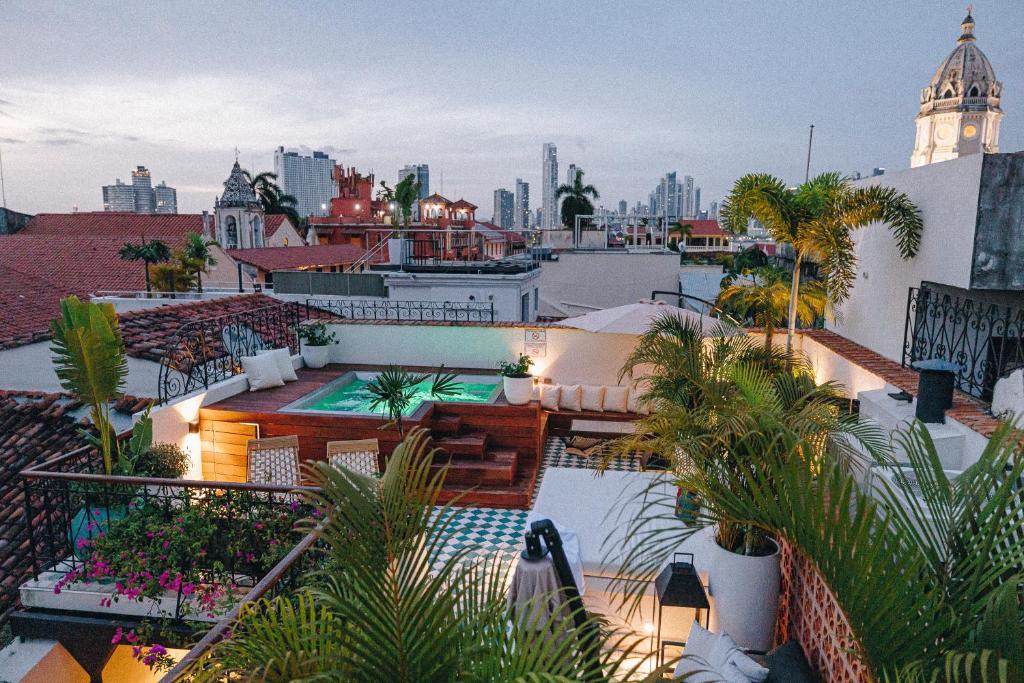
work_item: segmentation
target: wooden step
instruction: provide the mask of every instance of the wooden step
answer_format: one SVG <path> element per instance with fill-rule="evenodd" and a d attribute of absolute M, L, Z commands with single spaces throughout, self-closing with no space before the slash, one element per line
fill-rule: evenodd
<path fill-rule="evenodd" d="M 468 432 L 464 434 L 445 436 L 433 441 L 434 446 L 453 456 L 471 456 L 482 460 L 487 451 L 488 435 L 484 432 Z"/>
<path fill-rule="evenodd" d="M 439 497 L 439 503 L 446 503 L 459 496 L 456 506 L 474 506 L 519 509 L 529 509 L 532 496 L 532 492 L 527 484 L 523 483 L 510 486 L 485 486 L 471 487 L 455 485 L 446 485 Z"/>
<path fill-rule="evenodd" d="M 450 485 L 463 486 L 511 486 L 515 480 L 518 462 L 518 457 L 516 451 L 512 449 L 497 450 L 493 449 L 488 451 L 483 459 L 463 459 L 456 456 L 449 463 L 437 462 L 431 468 L 435 472 L 446 465 L 448 466 L 445 482 L 446 488 Z"/>
<path fill-rule="evenodd" d="M 457 435 L 461 429 L 462 421 L 458 415 L 439 415 L 433 417 L 430 427 L 435 436 L 450 435 Z"/>

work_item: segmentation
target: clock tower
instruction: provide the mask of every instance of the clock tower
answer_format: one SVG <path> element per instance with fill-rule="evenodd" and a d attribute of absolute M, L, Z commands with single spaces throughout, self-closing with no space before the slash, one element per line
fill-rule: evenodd
<path fill-rule="evenodd" d="M 929 85 L 921 91 L 919 113 L 916 118 L 917 133 L 910 166 L 915 167 L 956 158 L 966 154 L 998 152 L 999 125 L 1004 112 L 999 108 L 1003 84 L 996 79 L 993 68 L 984 53 L 978 48 L 974 34 L 975 23 L 968 6 L 968 13 L 961 24 L 961 34 L 954 49 L 937 70 Z"/>

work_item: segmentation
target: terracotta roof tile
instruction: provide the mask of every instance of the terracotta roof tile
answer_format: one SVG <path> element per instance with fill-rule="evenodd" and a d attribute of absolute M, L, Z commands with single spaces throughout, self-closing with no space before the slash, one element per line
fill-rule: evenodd
<path fill-rule="evenodd" d="M 252 265 L 264 271 L 307 268 L 327 266 L 347 265 L 357 261 L 366 253 L 364 249 L 352 244 L 330 244 L 326 245 L 286 247 L 269 247 L 254 249 L 242 249 L 230 250 L 225 252 L 236 260 Z"/>
<path fill-rule="evenodd" d="M 117 212 L 78 212 L 61 214 L 36 214 L 19 233 L 25 235 L 57 235 L 64 236 L 117 237 L 125 241 L 135 237 L 160 238 L 183 238 L 188 231 L 203 233 L 202 214 L 144 214 Z M 211 215 L 210 222 L 212 230 L 213 219 Z"/>

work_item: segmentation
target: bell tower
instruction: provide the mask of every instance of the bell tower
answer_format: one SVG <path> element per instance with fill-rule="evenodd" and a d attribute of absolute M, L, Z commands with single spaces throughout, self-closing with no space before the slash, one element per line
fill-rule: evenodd
<path fill-rule="evenodd" d="M 956 158 L 967 154 L 998 152 L 999 124 L 1004 112 L 999 108 L 1003 84 L 997 80 L 990 62 L 977 45 L 974 33 L 975 22 L 969 5 L 967 15 L 961 23 L 961 34 L 954 49 L 937 70 L 929 85 L 921 91 L 919 113 L 916 118 L 917 133 L 910 166 L 915 167 Z"/>

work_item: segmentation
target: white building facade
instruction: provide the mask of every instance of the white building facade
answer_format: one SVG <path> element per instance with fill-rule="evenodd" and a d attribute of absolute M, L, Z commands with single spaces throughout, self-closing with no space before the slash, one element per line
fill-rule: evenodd
<path fill-rule="evenodd" d="M 555 229 L 560 226 L 560 217 L 558 209 L 557 191 L 558 185 L 558 172 L 557 149 L 555 143 L 544 143 L 542 151 L 542 203 L 541 228 L 548 230 Z"/>
<path fill-rule="evenodd" d="M 303 155 L 295 151 L 285 151 L 284 147 L 278 147 L 274 154 L 274 167 L 277 181 L 283 192 L 296 198 L 296 210 L 300 216 L 329 216 L 330 202 L 335 190 L 335 184 L 332 177 L 334 162 L 326 153 L 315 151 L 310 155 Z"/>

